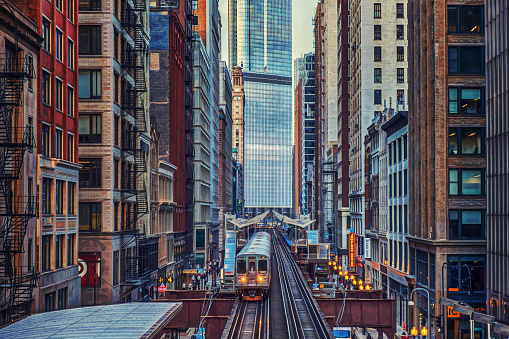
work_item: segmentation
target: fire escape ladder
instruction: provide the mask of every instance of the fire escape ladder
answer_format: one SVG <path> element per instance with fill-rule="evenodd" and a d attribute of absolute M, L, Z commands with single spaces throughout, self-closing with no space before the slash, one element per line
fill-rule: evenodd
<path fill-rule="evenodd" d="M 0 54 L 0 218 L 2 222 L 0 226 L 0 294 L 0 326 L 30 314 L 30 305 L 33 298 L 32 292 L 37 283 L 37 275 L 33 267 L 23 267 L 19 262 L 18 255 L 24 252 L 23 244 L 29 220 L 36 216 L 36 196 L 23 196 L 15 193 L 13 182 L 21 179 L 23 162 L 25 153 L 28 149 L 35 146 L 34 138 L 31 126 L 15 126 L 13 117 L 16 107 L 21 106 L 25 82 L 35 76 L 32 61 L 28 56 L 22 57 L 17 57 L 17 51 L 11 51 L 10 53 Z"/>

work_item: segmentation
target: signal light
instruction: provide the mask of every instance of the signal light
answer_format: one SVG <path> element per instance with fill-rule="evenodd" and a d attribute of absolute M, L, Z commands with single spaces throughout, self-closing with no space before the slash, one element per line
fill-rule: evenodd
<path fill-rule="evenodd" d="M 245 282 L 246 281 L 246 277 L 243 276 L 240 278 L 241 282 Z"/>
<path fill-rule="evenodd" d="M 264 278 L 263 276 L 259 276 L 258 278 L 259 282 L 263 282 Z"/>

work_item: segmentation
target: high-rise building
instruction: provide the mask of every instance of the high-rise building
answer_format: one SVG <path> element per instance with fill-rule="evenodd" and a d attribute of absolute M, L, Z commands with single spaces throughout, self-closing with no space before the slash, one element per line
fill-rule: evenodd
<path fill-rule="evenodd" d="M 487 53 L 486 82 L 486 91 L 487 105 L 486 110 L 487 170 L 487 261 L 486 266 L 488 313 L 509 325 L 509 198 L 507 194 L 507 187 L 509 187 L 508 167 L 509 157 L 508 150 L 509 146 L 509 122 L 507 110 L 509 102 L 508 96 L 509 86 L 507 73 L 509 56 L 508 51 L 508 44 L 507 27 L 509 20 L 509 3 L 505 1 L 486 1 L 486 37 L 491 37 L 486 42 Z"/>
<path fill-rule="evenodd" d="M 47 251 L 53 248 L 54 260 L 49 261 L 48 253 L 41 255 L 45 260 L 41 268 L 35 308 L 36 313 L 81 306 L 80 280 L 77 257 L 78 233 L 77 201 L 79 168 L 78 161 L 78 117 L 77 104 L 78 82 L 77 43 L 78 39 L 77 10 L 73 2 L 57 2 L 33 1 L 34 6 L 26 6 L 26 1 L 15 1 L 16 5 L 38 25 L 39 34 L 45 38 L 38 56 L 37 69 L 38 94 L 37 141 L 37 152 L 38 172 L 36 180 L 42 189 L 39 192 L 39 204 L 38 232 L 40 236 L 36 244 Z"/>
<path fill-rule="evenodd" d="M 158 239 L 150 236 L 149 219 L 148 215 L 150 191 L 148 169 L 150 154 L 150 131 L 148 127 L 148 59 L 149 23 L 148 4 L 145 0 L 109 2 L 90 1 L 79 3 L 79 113 L 79 162 L 81 166 L 79 177 L 79 260 L 85 271 L 81 279 L 82 305 L 108 304 L 148 299 L 158 265 L 156 256 L 149 256 L 158 246 Z"/>
<path fill-rule="evenodd" d="M 419 286 L 428 290 L 435 309 L 428 310 L 425 302 L 427 295 L 418 291 L 414 295 L 415 307 L 410 311 L 410 325 L 419 323 L 419 317 L 444 315 L 445 332 L 435 336 L 451 338 L 469 332 L 469 317 L 465 315 L 448 315 L 446 307 L 437 304 L 442 296 L 467 303 L 477 310 L 486 310 L 486 272 L 485 267 L 486 245 L 486 162 L 485 139 L 485 19 L 483 1 L 465 1 L 453 3 L 443 0 L 433 2 L 421 0 L 408 2 L 409 69 L 408 160 L 409 185 L 408 194 L 409 226 L 409 253 L 403 249 L 403 256 L 410 255 L 409 274 L 416 279 L 409 287 Z M 475 336 L 483 336 L 482 328 L 475 326 Z M 392 148 L 392 157 L 401 153 L 397 146 Z"/>
<path fill-rule="evenodd" d="M 230 66 L 242 66 L 246 103 L 244 112 L 245 130 L 244 176 L 245 184 L 245 201 L 247 212 L 254 214 L 272 208 L 290 216 L 292 204 L 292 41 L 292 1 L 288 0 L 273 2 L 258 0 L 230 0 L 229 4 L 230 56 Z"/>
<path fill-rule="evenodd" d="M 349 140 L 350 152 L 350 174 L 349 189 L 351 225 L 358 238 L 358 242 L 364 243 L 365 228 L 369 221 L 366 217 L 366 170 L 367 166 L 365 145 L 364 141 L 374 117 L 387 107 L 403 106 L 407 89 L 407 80 L 405 76 L 407 65 L 407 42 L 406 27 L 407 23 L 406 10 L 406 1 L 395 0 L 379 2 L 361 0 L 348 2 L 351 21 L 350 26 L 350 100 Z M 374 251 L 380 251 L 374 247 Z"/>
<path fill-rule="evenodd" d="M 5 325 L 38 310 L 35 305 L 44 303 L 33 290 L 37 284 L 37 276 L 42 271 L 40 263 L 49 264 L 55 252 L 44 246 L 39 253 L 46 253 L 46 257 L 35 255 L 42 241 L 35 218 L 37 214 L 37 152 L 34 152 L 37 131 L 35 125 L 40 113 L 38 109 L 38 97 L 37 93 L 41 91 L 35 73 L 40 45 L 42 41 L 38 32 L 37 24 L 21 12 L 26 6 L 13 7 L 7 0 L 0 4 L 0 171 L 0 225 L 2 225 L 2 236 L 0 242 L 0 293 L 1 297 L 0 314 L 0 325 Z"/>
<path fill-rule="evenodd" d="M 294 215 L 291 217 L 297 218 L 302 212 L 302 205 L 301 201 L 302 195 L 302 144 L 302 110 L 303 90 L 302 79 L 299 74 L 294 74 L 297 79 L 294 91 L 294 117 L 293 119 L 294 123 L 293 130 L 294 134 L 293 167 L 293 175 L 294 187 L 292 192 L 293 194 L 293 211 Z M 294 64 L 301 63 L 304 58 L 299 58 L 294 61 Z M 296 71 L 299 68 L 295 68 Z"/>
<path fill-rule="evenodd" d="M 232 88 L 233 92 L 232 97 L 232 117 L 233 121 L 232 134 L 232 145 L 235 151 L 234 157 L 240 164 L 244 164 L 244 148 L 245 126 L 244 116 L 245 102 L 244 85 L 242 73 L 242 68 L 236 65 L 232 70 Z"/>

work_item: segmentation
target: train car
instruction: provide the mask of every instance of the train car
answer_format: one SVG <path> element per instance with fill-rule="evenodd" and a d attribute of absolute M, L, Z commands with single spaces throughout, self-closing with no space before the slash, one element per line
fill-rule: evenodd
<path fill-rule="evenodd" d="M 248 243 L 236 256 L 236 269 L 235 288 L 238 294 L 242 295 L 244 300 L 262 300 L 267 296 L 270 288 L 271 274 L 271 267 L 270 263 L 271 255 L 271 246 L 270 235 L 265 232 L 257 232 L 252 237 Z"/>

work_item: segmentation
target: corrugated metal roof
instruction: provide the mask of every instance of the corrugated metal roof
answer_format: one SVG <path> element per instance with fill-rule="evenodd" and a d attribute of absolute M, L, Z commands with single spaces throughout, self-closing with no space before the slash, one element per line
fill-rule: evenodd
<path fill-rule="evenodd" d="M 256 232 L 253 236 L 249 242 L 238 254 L 238 256 L 245 255 L 252 255 L 256 254 L 268 257 L 270 256 L 270 235 L 265 232 Z"/>
<path fill-rule="evenodd" d="M 150 338 L 162 329 L 182 308 L 182 303 L 175 302 L 171 303 L 137 303 L 132 303 L 86 307 L 43 313 L 33 315 L 0 329 L 0 338 L 24 339 L 69 338 L 116 338 L 131 339 Z"/>

